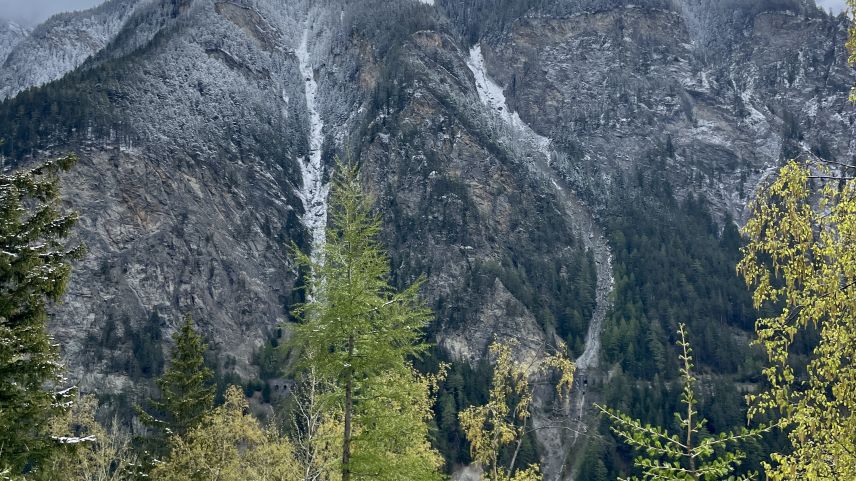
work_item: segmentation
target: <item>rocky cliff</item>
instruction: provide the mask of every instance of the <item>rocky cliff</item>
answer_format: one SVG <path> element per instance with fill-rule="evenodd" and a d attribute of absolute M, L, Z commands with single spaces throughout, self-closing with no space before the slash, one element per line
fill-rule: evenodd
<path fill-rule="evenodd" d="M 0 19 L 0 64 L 2 64 L 13 49 L 29 34 L 29 30 L 26 28 L 21 26 L 14 22 Z"/>

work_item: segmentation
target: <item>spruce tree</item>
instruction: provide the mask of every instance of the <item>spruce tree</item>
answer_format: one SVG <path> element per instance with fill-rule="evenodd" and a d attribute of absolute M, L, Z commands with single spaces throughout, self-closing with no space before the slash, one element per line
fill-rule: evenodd
<path fill-rule="evenodd" d="M 160 398 L 149 401 L 153 415 L 139 410 L 142 422 L 162 436 L 183 435 L 190 429 L 198 424 L 199 420 L 212 408 L 214 396 L 214 387 L 211 382 L 212 372 L 204 363 L 204 353 L 207 347 L 195 329 L 191 317 L 187 314 L 181 327 L 173 336 L 175 344 L 172 352 L 170 365 L 156 383 L 160 390 Z"/>
<path fill-rule="evenodd" d="M 431 465 L 439 455 L 424 442 L 428 431 L 412 425 L 426 422 L 420 415 L 394 416 L 396 401 L 383 387 L 395 379 L 401 391 L 423 390 L 415 398 L 428 396 L 423 387 L 416 390 L 411 366 L 407 359 L 425 349 L 420 339 L 431 314 L 417 294 L 422 282 L 417 282 L 399 293 L 389 283 L 390 273 L 389 260 L 377 237 L 380 231 L 380 219 L 371 212 L 371 199 L 362 192 L 356 168 L 340 163 L 331 196 L 330 225 L 322 252 L 312 258 L 298 253 L 300 263 L 312 273 L 307 281 L 309 302 L 299 307 L 295 314 L 304 321 L 297 327 L 294 345 L 300 348 L 315 371 L 333 386 L 334 410 L 340 411 L 343 427 L 341 441 L 341 480 L 370 479 L 377 474 L 377 466 L 386 466 L 385 476 L 395 478 L 394 466 L 406 466 L 405 458 L 422 457 L 424 465 Z M 382 449 L 375 443 L 377 430 L 390 429 L 393 416 L 400 432 L 419 433 L 408 442 L 427 446 L 423 451 L 398 453 Z M 398 472 L 399 479 L 429 479 L 431 473 Z M 380 397 L 388 398 L 388 411 L 381 420 L 376 401 Z"/>
<path fill-rule="evenodd" d="M 51 419 L 64 412 L 68 400 L 53 390 L 62 382 L 58 349 L 46 329 L 48 303 L 59 301 L 66 288 L 71 271 L 71 261 L 82 256 L 83 246 L 68 248 L 66 240 L 77 219 L 76 214 L 63 211 L 60 206 L 59 174 L 73 166 L 77 159 L 70 155 L 41 165 L 33 169 L 0 175 L 0 472 L 19 473 L 26 468 L 35 468 L 57 442 L 48 434 Z"/>

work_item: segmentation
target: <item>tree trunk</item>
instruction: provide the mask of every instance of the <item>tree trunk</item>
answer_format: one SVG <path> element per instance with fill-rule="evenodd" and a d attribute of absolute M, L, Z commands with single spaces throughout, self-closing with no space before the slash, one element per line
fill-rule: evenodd
<path fill-rule="evenodd" d="M 692 403 L 688 403 L 687 434 L 686 441 L 687 451 L 687 455 L 689 462 L 689 474 L 695 481 L 700 479 L 696 471 L 695 454 L 695 450 L 693 446 L 693 407 Z"/>
<path fill-rule="evenodd" d="M 346 372 L 345 393 L 344 420 L 343 450 L 342 457 L 342 481 L 350 481 L 351 477 L 350 460 L 351 426 L 352 422 L 353 400 L 353 372 L 351 367 L 349 366 Z M 353 354 L 354 344 L 353 334 L 348 338 L 348 356 L 349 362 Z"/>
<path fill-rule="evenodd" d="M 507 473 L 510 477 L 513 474 L 517 458 L 522 445 L 522 443 L 526 434 L 526 430 L 528 422 L 528 416 L 523 419 L 523 426 L 521 430 L 521 435 L 517 442 L 513 455 L 509 463 Z"/>

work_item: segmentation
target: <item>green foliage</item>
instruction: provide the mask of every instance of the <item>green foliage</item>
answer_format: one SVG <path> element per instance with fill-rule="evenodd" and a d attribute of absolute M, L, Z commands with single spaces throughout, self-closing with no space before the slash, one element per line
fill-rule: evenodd
<path fill-rule="evenodd" d="M 434 406 L 434 423 L 436 431 L 432 441 L 445 458 L 447 468 L 451 469 L 454 465 L 471 463 L 470 448 L 465 435 L 458 422 L 458 413 L 468 407 L 487 402 L 492 370 L 488 361 L 480 362 L 475 368 L 464 362 L 453 362 L 446 351 L 437 346 L 432 346 L 426 355 L 416 360 L 416 366 L 422 372 L 437 372 L 442 364 L 447 366 L 446 375 L 438 387 L 437 400 Z M 524 461 L 533 461 L 531 458 Z"/>
<path fill-rule="evenodd" d="M 503 257 L 500 263 L 486 262 L 476 264 L 473 273 L 474 289 L 478 295 L 493 287 L 496 278 L 533 314 L 545 330 L 555 330 L 575 354 L 581 354 L 584 347 L 584 337 L 596 304 L 595 296 L 596 272 L 594 259 L 591 252 L 584 250 L 576 239 L 571 239 L 570 245 L 559 259 L 545 258 L 536 251 L 546 246 L 546 239 L 533 239 L 536 252 L 519 245 L 511 246 L 507 255 Z M 561 235 L 553 231 L 553 239 Z"/>
<path fill-rule="evenodd" d="M 160 398 L 150 400 L 151 413 L 138 409 L 142 423 L 154 430 L 160 442 L 173 435 L 182 435 L 197 424 L 202 417 L 212 407 L 214 396 L 214 387 L 211 383 L 212 371 L 205 366 L 204 357 L 206 346 L 194 327 L 191 317 L 187 314 L 181 327 L 173 336 L 175 346 L 172 352 L 170 366 L 156 382 L 160 390 Z"/>
<path fill-rule="evenodd" d="M 294 448 L 289 440 L 270 430 L 263 429 L 249 413 L 248 406 L 238 387 L 232 386 L 227 390 L 225 404 L 205 415 L 195 427 L 189 429 L 185 435 L 176 436 L 174 446 L 168 458 L 156 467 L 152 474 L 152 478 L 164 481 L 291 481 L 303 479 L 303 469 L 294 457 Z"/>
<path fill-rule="evenodd" d="M 284 349 L 280 348 L 278 337 L 272 337 L 269 342 L 265 343 L 259 351 L 254 355 L 254 363 L 259 366 L 259 378 L 264 381 L 279 377 L 283 374 L 282 370 L 287 361 L 287 354 Z"/>
<path fill-rule="evenodd" d="M 674 428 L 672 413 L 680 409 L 679 363 L 672 341 L 679 322 L 687 318 L 700 370 L 705 373 L 705 389 L 699 391 L 699 412 L 709 420 L 708 430 L 713 433 L 726 432 L 745 423 L 746 405 L 741 396 L 762 382 L 763 353 L 747 343 L 757 315 L 748 293 L 734 270 L 740 256 L 741 238 L 738 229 L 727 215 L 716 223 L 707 204 L 691 195 L 678 202 L 654 157 L 650 169 L 642 170 L 628 180 L 619 179 L 610 206 L 604 214 L 613 251 L 615 286 L 612 313 L 605 323 L 602 341 L 605 361 L 619 364 L 602 388 L 604 403 L 646 423 Z M 776 432 L 768 432 L 761 438 L 747 443 L 747 462 L 738 468 L 740 474 L 760 467 L 760 462 L 768 453 L 781 449 L 785 440 Z M 602 428 L 599 433 L 606 440 L 599 449 L 606 453 L 600 457 L 611 476 L 623 471 L 632 458 L 629 451 L 612 442 L 614 435 Z"/>
<path fill-rule="evenodd" d="M 743 441 L 761 436 L 761 430 L 742 428 L 735 432 L 721 433 L 716 436 L 705 436 L 704 432 L 707 421 L 699 416 L 695 391 L 696 378 L 693 371 L 692 351 L 686 339 L 685 326 L 680 324 L 678 345 L 681 350 L 681 375 L 683 383 L 681 401 L 685 409 L 684 413 L 674 413 L 680 430 L 675 434 L 662 427 L 644 423 L 621 412 L 597 406 L 611 421 L 613 431 L 638 453 L 633 463 L 642 472 L 641 477 L 631 476 L 628 480 L 650 480 L 713 481 L 724 479 L 745 480 L 754 478 L 755 474 L 732 476 L 736 465 L 745 460 L 745 453 L 734 447 Z"/>
<path fill-rule="evenodd" d="M 56 450 L 49 459 L 31 478 L 35 480 L 52 481 L 56 480 L 93 481 L 118 481 L 130 478 L 136 467 L 136 456 L 132 448 L 130 434 L 119 429 L 119 420 L 114 418 L 109 430 L 96 421 L 97 401 L 93 396 L 85 396 L 76 400 L 71 409 L 62 416 L 55 418 L 52 423 L 52 431 L 57 439 L 62 441 L 62 449 Z"/>
<path fill-rule="evenodd" d="M 418 296 L 421 280 L 400 292 L 389 285 L 389 259 L 377 239 L 380 228 L 380 219 L 371 212 L 371 200 L 362 192 L 356 168 L 340 163 L 331 195 L 330 214 L 331 225 L 326 234 L 326 244 L 312 257 L 298 253 L 298 262 L 312 273 L 307 282 L 309 301 L 296 309 L 295 315 L 304 322 L 297 326 L 293 345 L 303 353 L 305 366 L 332 386 L 329 403 L 342 413 L 342 480 L 359 479 L 376 479 L 384 466 L 383 475 L 391 478 L 434 479 L 440 465 L 439 456 L 427 443 L 428 396 L 423 383 L 415 379 L 408 359 L 424 351 L 425 345 L 420 342 L 422 331 L 432 315 Z M 413 414 L 407 402 L 397 402 L 394 395 L 410 393 L 410 401 L 425 398 L 418 406 L 426 412 Z M 409 435 L 405 444 L 421 448 L 400 452 L 389 445 L 389 440 L 400 439 L 404 435 Z M 420 462 L 425 470 L 415 470 Z"/>
<path fill-rule="evenodd" d="M 827 165 L 807 166 L 792 162 L 782 168 L 777 179 L 761 191 L 751 206 L 752 216 L 743 231 L 749 237 L 739 269 L 746 281 L 754 290 L 753 298 L 757 307 L 769 307 L 771 314 L 758 320 L 756 328 L 757 342 L 766 352 L 769 364 L 764 373 L 768 384 L 761 393 L 749 397 L 751 405 L 750 416 L 773 415 L 780 418 L 793 449 L 773 455 L 774 464 L 766 469 L 771 480 L 821 479 L 856 479 L 856 364 L 856 187 L 849 175 L 856 167 L 836 164 L 845 174 L 835 175 Z M 800 362 L 799 354 L 806 351 L 799 343 L 808 331 L 814 339 L 808 350 L 807 362 Z M 820 188 L 814 188 L 814 181 L 824 182 Z"/>
<path fill-rule="evenodd" d="M 557 353 L 531 365 L 521 363 L 515 360 L 510 345 L 494 342 L 490 347 L 490 353 L 493 359 L 493 374 L 488 402 L 482 405 L 472 406 L 459 413 L 461 427 L 470 443 L 473 460 L 484 468 L 486 479 L 493 481 L 540 481 L 541 477 L 538 465 L 532 464 L 522 469 L 517 467 L 518 454 L 528 433 L 533 396 L 528 377 L 540 371 L 554 369 L 559 372 L 560 377 L 556 387 L 560 396 L 566 395 L 573 382 L 574 364 L 564 355 L 565 347 L 561 345 Z M 502 451 L 509 446 L 514 446 L 513 454 L 507 463 L 500 462 Z"/>
<path fill-rule="evenodd" d="M 47 304 L 59 300 L 65 290 L 71 271 L 71 261 L 82 256 L 83 246 L 67 248 L 65 241 L 77 219 L 77 215 L 60 210 L 60 191 L 58 174 L 71 168 L 77 160 L 75 156 L 67 156 L 31 169 L 0 175 L 0 471 L 7 469 L 14 474 L 38 463 L 55 445 L 48 432 L 50 419 L 63 413 L 68 401 L 51 389 L 61 382 L 58 350 L 46 330 Z"/>
<path fill-rule="evenodd" d="M 429 435 L 429 424 L 431 419 L 437 383 L 444 375 L 443 371 L 436 375 L 421 375 L 415 372 L 386 371 L 366 386 L 364 398 L 355 411 L 355 432 L 353 442 L 354 479 L 370 481 L 427 480 L 441 480 L 440 471 L 444 460 L 431 446 Z"/>
<path fill-rule="evenodd" d="M 327 232 L 326 242 L 316 260 L 299 253 L 298 261 L 311 269 L 311 277 L 307 283 L 310 301 L 298 307 L 294 314 L 305 322 L 297 326 L 294 344 L 312 354 L 311 361 L 321 375 L 343 383 L 350 379 L 357 383 L 370 376 L 391 369 L 405 368 L 406 358 L 424 351 L 425 345 L 418 342 L 431 315 L 418 296 L 421 280 L 401 292 L 396 292 L 388 283 L 390 272 L 389 261 L 377 238 L 380 228 L 379 218 L 371 212 L 371 200 L 362 192 L 355 168 L 340 163 L 338 175 L 331 194 L 330 211 L 331 226 Z"/>
<path fill-rule="evenodd" d="M 739 234 L 730 217 L 726 216 L 721 228 L 714 222 L 704 201 L 690 196 L 679 204 L 668 190 L 654 191 L 661 182 L 644 180 L 638 187 L 640 192 L 629 196 L 617 193 L 617 203 L 610 213 L 610 235 L 615 256 L 615 291 L 614 308 L 603 334 L 603 347 L 607 361 L 619 363 L 626 372 L 638 378 L 651 379 L 657 374 L 668 379 L 675 378 L 679 368 L 670 352 L 667 333 L 675 331 L 681 319 L 691 319 L 689 328 L 699 337 L 696 346 L 700 363 L 720 373 L 754 376 L 756 356 L 733 335 L 735 328 L 751 330 L 755 315 L 748 292 L 742 287 L 733 269 L 739 258 Z"/>

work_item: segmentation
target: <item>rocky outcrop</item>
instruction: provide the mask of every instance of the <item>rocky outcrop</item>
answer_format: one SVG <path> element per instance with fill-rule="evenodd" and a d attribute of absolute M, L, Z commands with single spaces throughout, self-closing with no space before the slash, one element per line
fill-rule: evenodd
<path fill-rule="evenodd" d="M 30 33 L 29 29 L 21 26 L 14 22 L 2 19 L 0 19 L 0 65 L 3 65 L 10 52 Z"/>
<path fill-rule="evenodd" d="M 510 104 L 535 131 L 553 139 L 566 154 L 561 171 L 582 189 L 594 190 L 616 172 L 631 172 L 650 151 L 668 149 L 671 161 L 664 167 L 677 189 L 704 193 L 724 211 L 741 218 L 747 197 L 770 167 L 802 150 L 818 150 L 833 156 L 847 155 L 852 132 L 845 93 L 853 73 L 845 61 L 846 22 L 815 12 L 804 16 L 789 8 L 790 2 L 746 2 L 742 5 L 686 0 L 673 9 L 622 8 L 578 13 L 561 19 L 544 16 L 520 18 L 483 48 L 488 67 L 508 91 Z M 713 32 L 726 39 L 727 48 L 710 41 Z"/>

